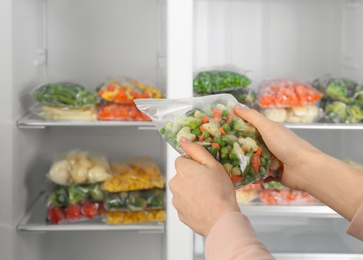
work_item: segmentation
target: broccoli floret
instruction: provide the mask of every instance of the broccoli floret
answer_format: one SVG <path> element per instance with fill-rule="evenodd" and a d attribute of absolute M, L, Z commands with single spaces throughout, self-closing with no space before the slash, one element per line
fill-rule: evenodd
<path fill-rule="evenodd" d="M 184 127 L 178 132 L 177 137 L 177 142 L 180 142 L 181 137 L 184 137 L 190 140 L 190 141 L 194 141 L 196 139 L 196 135 L 191 133 L 191 128 L 187 126 L 185 127 Z"/>
<path fill-rule="evenodd" d="M 331 116 L 335 116 L 339 118 L 341 122 L 345 122 L 347 118 L 348 113 L 347 112 L 347 106 L 345 103 L 338 101 L 331 103 L 326 109 L 326 113 Z"/>
<path fill-rule="evenodd" d="M 234 130 L 247 132 L 251 133 L 255 133 L 256 131 L 256 129 L 251 125 L 247 123 L 242 119 L 238 117 L 237 117 L 232 121 L 231 125 Z"/>
<path fill-rule="evenodd" d="M 353 106 L 348 107 L 348 114 L 347 121 L 350 123 L 360 123 L 363 119 L 363 111 L 360 106 L 355 105 Z"/>
<path fill-rule="evenodd" d="M 346 102 L 348 99 L 347 97 L 348 91 L 345 85 L 337 81 L 333 81 L 327 86 L 325 91 L 328 96 L 335 100 L 338 100 Z"/>

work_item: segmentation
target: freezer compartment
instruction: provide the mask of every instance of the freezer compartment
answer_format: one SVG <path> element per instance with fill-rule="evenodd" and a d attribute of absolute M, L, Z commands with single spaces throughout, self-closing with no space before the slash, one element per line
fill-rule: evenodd
<path fill-rule="evenodd" d="M 255 231 L 257 236 L 266 246 L 271 253 L 278 259 L 362 259 L 363 255 L 363 249 L 360 241 L 346 234 L 346 230 L 349 224 L 349 222 L 342 218 L 323 218 L 311 216 L 307 217 L 296 212 L 293 216 L 282 216 L 272 215 L 266 212 L 264 216 L 252 214 L 247 212 L 246 213 Z M 205 242 L 204 238 L 196 234 L 195 237 L 195 259 L 203 259 Z"/>

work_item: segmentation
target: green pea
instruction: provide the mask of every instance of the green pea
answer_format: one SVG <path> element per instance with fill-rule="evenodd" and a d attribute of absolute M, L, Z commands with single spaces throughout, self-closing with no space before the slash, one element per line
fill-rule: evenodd
<path fill-rule="evenodd" d="M 253 176 L 255 173 L 255 171 L 253 167 L 250 167 L 248 173 Z"/>
<path fill-rule="evenodd" d="M 203 131 L 203 135 L 205 139 L 209 138 L 210 137 L 209 133 L 205 131 L 204 133 Z"/>
<path fill-rule="evenodd" d="M 228 154 L 227 153 L 223 153 L 222 151 L 221 158 L 222 159 L 227 159 L 228 158 Z"/>
<path fill-rule="evenodd" d="M 199 126 L 198 122 L 193 120 L 194 121 L 190 121 L 189 124 L 190 128 L 191 126 L 191 129 L 195 129 L 199 128 Z"/>
<path fill-rule="evenodd" d="M 219 143 L 220 141 L 220 139 L 216 137 L 214 137 L 213 140 L 214 143 Z"/>
<path fill-rule="evenodd" d="M 228 154 L 230 152 L 227 147 L 222 147 L 221 150 L 222 154 L 225 153 L 223 154 Z"/>
<path fill-rule="evenodd" d="M 229 114 L 228 110 L 223 110 L 222 115 L 228 117 L 229 115 Z"/>
<path fill-rule="evenodd" d="M 226 142 L 222 140 L 221 139 L 218 143 L 220 144 L 220 147 L 224 147 L 226 144 Z"/>
<path fill-rule="evenodd" d="M 165 128 L 162 128 L 160 132 L 162 132 L 160 133 L 164 135 L 166 131 Z"/>
<path fill-rule="evenodd" d="M 224 124 L 222 128 L 227 132 L 231 131 L 231 129 L 229 125 L 228 124 Z"/>
<path fill-rule="evenodd" d="M 233 146 L 231 145 L 227 145 L 226 147 L 229 151 L 230 152 L 233 150 Z"/>
<path fill-rule="evenodd" d="M 237 159 L 237 157 L 235 153 L 230 153 L 229 155 L 229 159 L 232 161 L 236 161 Z"/>
<path fill-rule="evenodd" d="M 232 164 L 234 167 L 239 167 L 240 165 L 239 161 L 237 160 L 235 161 L 233 161 Z"/>
<path fill-rule="evenodd" d="M 194 129 L 193 132 L 194 135 L 198 136 L 202 135 L 202 133 L 200 129 Z"/>

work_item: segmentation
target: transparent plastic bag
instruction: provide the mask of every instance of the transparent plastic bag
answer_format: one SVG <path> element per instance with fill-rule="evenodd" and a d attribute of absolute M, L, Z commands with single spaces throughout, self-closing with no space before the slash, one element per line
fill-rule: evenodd
<path fill-rule="evenodd" d="M 104 219 L 104 221 L 108 224 L 114 225 L 125 224 L 147 223 L 152 222 L 162 222 L 166 221 L 166 214 L 164 209 L 150 209 L 152 210 L 132 211 L 108 211 Z"/>
<path fill-rule="evenodd" d="M 162 98 L 163 94 L 155 87 L 133 79 L 128 78 L 124 78 L 118 81 L 112 78 L 107 79 L 98 92 L 97 95 L 101 97 L 102 99 L 112 103 L 123 104 L 133 104 L 133 100 L 141 98 Z"/>
<path fill-rule="evenodd" d="M 150 161 L 149 166 L 151 168 L 140 167 L 133 164 L 129 165 L 128 163 L 112 163 L 111 166 L 112 177 L 103 183 L 102 187 L 105 191 L 112 192 L 118 192 L 134 190 L 139 190 L 157 188 L 163 188 L 165 184 L 164 179 L 157 165 L 150 160 L 150 158 L 146 157 L 141 158 L 147 158 L 146 161 Z M 145 162 L 144 166 L 148 164 Z"/>
<path fill-rule="evenodd" d="M 301 106 L 314 103 L 321 99 L 322 95 L 320 92 L 312 87 L 307 83 L 302 83 L 291 79 L 285 78 L 281 78 L 277 79 L 272 79 L 263 81 L 260 86 L 258 92 L 258 103 L 260 107 L 265 108 L 273 108 L 288 107 Z"/>
<path fill-rule="evenodd" d="M 132 191 L 115 193 L 111 193 L 107 192 L 105 197 L 104 206 L 106 210 L 111 211 L 138 211 L 148 209 L 160 209 L 164 208 L 164 193 L 163 189 L 148 189 L 150 190 Z"/>
<path fill-rule="evenodd" d="M 195 73 L 196 74 L 193 80 L 193 90 L 196 95 L 201 94 L 210 94 L 223 93 L 231 90 L 244 88 L 251 84 L 251 80 L 247 76 L 248 72 L 240 70 L 233 66 L 222 66 L 220 67 L 206 68 L 202 69 Z"/>
<path fill-rule="evenodd" d="M 111 177 L 110 172 L 110 167 L 108 162 L 106 158 L 102 156 L 91 153 L 92 152 L 76 149 L 64 155 L 60 155 L 55 161 L 52 165 L 50 169 L 48 174 L 48 178 L 55 183 L 61 185 L 86 184 L 102 182 L 106 180 Z"/>
<path fill-rule="evenodd" d="M 238 101 L 230 94 L 221 94 L 208 96 L 183 99 L 167 100 L 143 99 L 135 100 L 137 107 L 143 112 L 149 116 L 166 141 L 176 150 L 181 154 L 185 155 L 179 143 L 180 138 L 184 137 L 194 142 L 204 146 L 212 155 L 217 160 L 223 165 L 236 188 L 247 185 L 262 178 L 265 178 L 271 175 L 278 175 L 282 169 L 282 163 L 269 152 L 256 128 L 247 122 L 234 115 L 233 108 Z"/>
<path fill-rule="evenodd" d="M 49 83 L 42 85 L 34 90 L 32 93 L 32 95 L 36 101 L 43 105 L 73 107 L 77 108 L 97 104 L 98 100 L 94 92 L 79 84 L 74 83 L 70 82 L 56 82 L 54 83 Z"/>
<path fill-rule="evenodd" d="M 351 124 L 359 123 L 363 123 L 363 105 L 347 104 L 341 101 L 328 101 L 324 104 L 325 118 L 327 121 L 334 123 L 353 123 Z"/>
<path fill-rule="evenodd" d="M 246 205 L 248 204 L 259 197 L 259 192 L 261 189 L 261 185 L 259 184 L 251 184 L 240 188 L 236 190 L 236 195 L 237 203 L 240 205 Z"/>
<path fill-rule="evenodd" d="M 259 110 L 263 115 L 269 119 L 278 122 L 285 123 L 310 123 L 318 121 L 323 115 L 323 111 L 317 105 L 311 104 L 301 106 L 274 108 L 263 108 Z"/>
<path fill-rule="evenodd" d="M 34 104 L 30 109 L 31 112 L 47 120 L 66 120 L 89 121 L 93 121 L 97 119 L 96 105 L 91 105 L 80 107 L 57 106 L 46 105 Z"/>
<path fill-rule="evenodd" d="M 76 204 L 85 200 L 90 201 L 104 201 L 104 193 L 101 189 L 101 184 L 89 184 L 87 185 L 73 185 L 65 186 L 57 185 L 51 192 L 48 197 L 47 202 L 48 207 L 51 206 L 64 206 L 70 204 Z"/>
<path fill-rule="evenodd" d="M 55 224 L 72 223 L 84 221 L 97 218 L 103 216 L 105 213 L 102 202 L 83 201 L 76 204 L 71 204 L 64 206 L 51 206 L 47 208 L 47 213 L 46 222 L 50 224 Z"/>
<path fill-rule="evenodd" d="M 151 119 L 147 117 L 147 116 L 137 109 L 136 105 L 134 103 L 130 104 L 119 104 L 107 102 L 105 103 L 98 104 L 97 109 L 97 114 L 98 120 L 103 121 L 151 121 Z"/>

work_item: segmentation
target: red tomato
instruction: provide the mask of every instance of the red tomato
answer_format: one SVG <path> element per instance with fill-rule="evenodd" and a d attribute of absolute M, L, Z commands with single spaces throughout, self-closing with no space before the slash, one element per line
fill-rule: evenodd
<path fill-rule="evenodd" d="M 90 204 L 85 204 L 82 208 L 81 213 L 82 211 L 82 215 L 90 219 L 91 219 L 96 216 L 97 216 L 98 212 L 98 205 L 96 204 L 88 203 Z"/>
<path fill-rule="evenodd" d="M 71 222 L 79 220 L 81 216 L 81 210 L 79 206 L 77 205 L 70 205 L 66 208 L 65 212 L 65 216 L 67 220 Z"/>
<path fill-rule="evenodd" d="M 47 210 L 47 216 L 51 223 L 53 224 L 57 224 L 63 220 L 64 219 L 64 215 L 62 209 L 59 207 L 55 207 Z"/>

